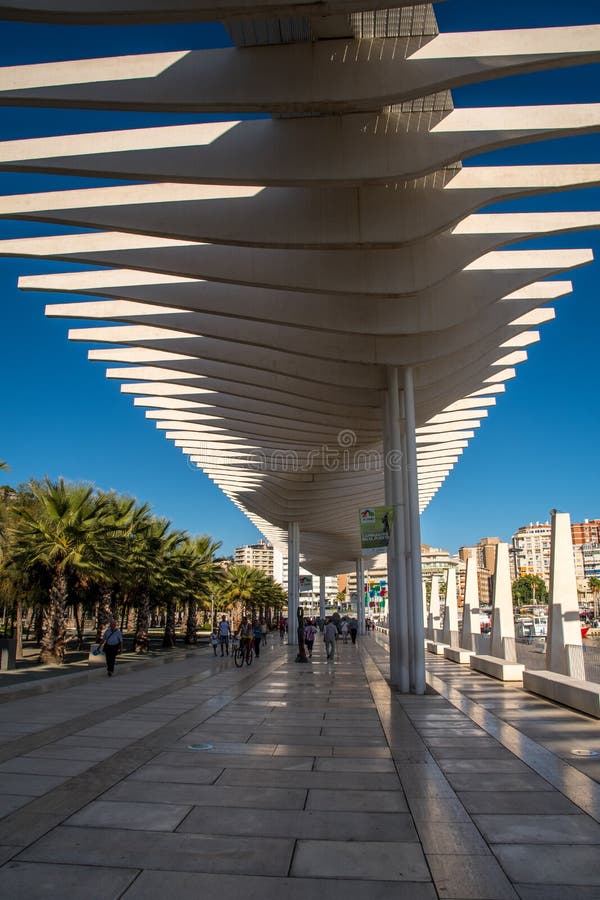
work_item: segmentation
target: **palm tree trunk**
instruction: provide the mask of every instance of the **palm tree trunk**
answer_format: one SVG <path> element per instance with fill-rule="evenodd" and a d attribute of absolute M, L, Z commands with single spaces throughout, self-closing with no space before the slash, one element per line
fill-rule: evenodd
<path fill-rule="evenodd" d="M 188 612 L 186 624 L 186 632 L 184 642 L 187 645 L 192 645 L 197 644 L 197 605 L 195 600 L 190 600 L 188 607 Z"/>
<path fill-rule="evenodd" d="M 162 647 L 167 648 L 172 648 L 176 646 L 176 613 L 175 604 L 172 600 L 168 600 L 167 603 L 165 628 Z"/>
<path fill-rule="evenodd" d="M 97 613 L 96 634 L 96 642 L 99 643 L 112 617 L 112 586 L 104 584 L 100 588 Z"/>
<path fill-rule="evenodd" d="M 51 587 L 49 592 L 50 604 L 47 617 L 44 623 L 44 631 L 41 643 L 40 662 L 45 664 L 56 665 L 64 664 L 66 630 L 66 606 L 68 597 L 67 588 L 67 580 L 63 571 L 58 571 L 54 575 Z"/>
<path fill-rule="evenodd" d="M 138 653 L 148 652 L 150 646 L 149 635 L 150 609 L 150 599 L 147 592 L 143 592 L 138 599 L 137 616 L 135 640 L 135 652 Z"/>
<path fill-rule="evenodd" d="M 36 645 L 40 647 L 43 638 L 44 632 L 45 612 L 43 607 L 40 605 L 36 608 L 34 623 L 34 630 Z"/>
<path fill-rule="evenodd" d="M 76 629 L 78 642 L 78 649 L 81 649 L 83 639 L 83 604 L 75 603 L 73 607 L 73 615 L 75 622 Z M 80 618 L 79 612 L 81 612 L 82 618 Z"/>
<path fill-rule="evenodd" d="M 21 598 L 18 598 L 16 602 L 16 631 L 15 635 L 16 639 L 16 659 L 19 660 L 23 659 L 23 607 Z"/>

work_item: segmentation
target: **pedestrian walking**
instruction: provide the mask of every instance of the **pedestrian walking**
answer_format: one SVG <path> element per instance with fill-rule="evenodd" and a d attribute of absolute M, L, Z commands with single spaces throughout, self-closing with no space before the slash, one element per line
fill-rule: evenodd
<path fill-rule="evenodd" d="M 286 623 L 284 617 L 280 618 L 279 626 L 280 638 L 282 642 L 283 642 L 285 638 L 286 628 Z"/>
<path fill-rule="evenodd" d="M 213 649 L 214 655 L 217 656 L 217 647 L 219 643 L 218 633 L 216 629 L 214 629 L 210 636 L 210 643 Z"/>
<path fill-rule="evenodd" d="M 305 627 L 304 633 L 306 648 L 310 659 L 312 656 L 314 641 L 317 630 L 314 624 L 310 621 Z"/>
<path fill-rule="evenodd" d="M 116 620 L 113 618 L 105 632 L 100 647 L 101 651 L 105 653 L 105 657 L 108 677 L 113 677 L 116 657 L 123 649 L 123 636 Z"/>
<path fill-rule="evenodd" d="M 341 628 L 341 632 L 344 645 L 345 644 L 346 644 L 348 639 L 349 629 L 348 623 L 345 619 L 342 623 Z"/>
<path fill-rule="evenodd" d="M 261 627 L 262 643 L 265 647 L 267 643 L 267 639 L 268 627 L 266 621 L 263 617 L 260 621 Z"/>
<path fill-rule="evenodd" d="M 244 655 L 247 661 L 250 659 L 250 655 L 253 645 L 254 638 L 253 627 L 247 616 L 244 616 L 238 629 L 237 636 L 239 639 L 240 648 L 244 651 Z"/>
<path fill-rule="evenodd" d="M 255 655 L 258 660 L 260 655 L 260 651 L 262 640 L 262 628 L 260 622 L 254 620 L 252 628 L 253 632 L 254 648 Z"/>
<path fill-rule="evenodd" d="M 335 654 L 335 641 L 336 643 L 338 633 L 336 624 L 330 619 L 325 626 L 324 633 L 324 641 L 325 643 L 327 660 L 333 662 Z"/>
<path fill-rule="evenodd" d="M 356 639 L 358 631 L 358 624 L 356 619 L 352 619 L 350 623 L 350 632 L 352 644 L 356 644 Z"/>
<path fill-rule="evenodd" d="M 231 630 L 230 625 L 225 615 L 223 615 L 218 627 L 219 639 L 221 650 L 221 656 L 225 656 L 225 650 L 227 655 L 229 655 L 229 642 Z"/>

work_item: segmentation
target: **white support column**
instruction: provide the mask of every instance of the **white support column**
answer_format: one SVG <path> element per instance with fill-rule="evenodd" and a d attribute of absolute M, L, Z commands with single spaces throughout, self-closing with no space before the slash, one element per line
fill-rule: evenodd
<path fill-rule="evenodd" d="M 323 621 L 325 617 L 326 599 L 326 583 L 325 576 L 320 576 L 319 583 L 319 618 Z"/>
<path fill-rule="evenodd" d="M 413 647 L 411 654 L 414 670 L 414 684 L 412 688 L 416 694 L 424 694 L 426 690 L 423 605 L 420 588 L 422 576 L 420 519 L 419 507 L 414 386 L 414 376 L 412 367 L 405 367 L 403 371 L 403 381 L 406 423 L 406 459 L 410 532 L 410 543 L 411 553 L 408 568 L 411 582 Z"/>
<path fill-rule="evenodd" d="M 387 390 L 382 396 L 383 428 L 383 460 L 384 482 L 384 497 L 386 505 L 392 506 L 393 502 L 390 467 L 387 462 L 390 455 L 389 398 Z M 392 536 L 387 547 L 387 579 L 388 583 L 387 598 L 387 621 L 389 633 L 392 633 L 392 623 L 395 619 L 397 608 L 396 604 L 395 565 L 394 559 L 395 555 L 395 544 Z M 390 669 L 396 671 L 398 666 L 394 658 L 397 652 L 397 645 L 390 640 L 389 646 L 390 658 Z M 393 629 L 397 631 L 396 624 Z"/>
<path fill-rule="evenodd" d="M 432 640 L 436 640 L 436 636 L 435 632 L 440 628 L 440 603 L 439 576 L 433 573 L 431 581 L 431 588 L 428 623 L 428 637 Z"/>
<path fill-rule="evenodd" d="M 365 623 L 364 590 L 365 575 L 364 564 L 364 560 L 360 556 L 356 561 L 357 595 L 357 612 L 358 634 L 363 636 L 366 632 Z"/>
<path fill-rule="evenodd" d="M 566 649 L 568 645 L 581 648 L 582 642 L 570 522 L 569 514 L 551 510 L 551 552 L 550 571 L 549 616 L 546 656 L 546 669 L 552 672 L 565 675 L 572 675 L 570 659 Z"/>
<path fill-rule="evenodd" d="M 493 601 L 493 614 L 490 651 L 490 655 L 501 658 L 506 658 L 504 638 L 512 639 L 511 645 L 514 641 L 515 635 L 509 557 L 509 544 L 501 542 L 497 545 L 492 597 Z"/>
<path fill-rule="evenodd" d="M 403 693 L 409 693 L 410 687 L 408 645 L 408 622 L 405 554 L 406 548 L 404 514 L 405 500 L 403 496 L 402 473 L 401 469 L 402 457 L 400 426 L 400 413 L 398 379 L 398 370 L 394 367 L 388 367 L 386 371 L 387 375 L 388 397 L 389 451 L 383 464 L 389 468 L 389 473 L 392 503 L 394 513 L 391 539 L 394 544 L 393 564 L 394 574 L 394 595 L 390 600 L 390 628 L 389 632 L 390 650 L 390 682 Z"/>
<path fill-rule="evenodd" d="M 299 592 L 299 551 L 300 535 L 298 522 L 288 522 L 288 645 L 297 645 L 297 616 Z"/>
<path fill-rule="evenodd" d="M 460 641 L 460 647 L 465 650 L 477 652 L 474 638 L 481 633 L 480 624 L 477 572 L 477 560 L 473 557 L 469 557 L 466 562 L 465 591 L 463 609 L 463 617 Z"/>
<path fill-rule="evenodd" d="M 414 693 L 415 676 L 413 647 L 414 643 L 413 611 L 412 600 L 411 559 L 411 540 L 408 475 L 407 466 L 407 436 L 405 395 L 403 390 L 399 395 L 400 403 L 400 429 L 402 453 L 401 460 L 402 484 L 402 495 L 405 501 L 404 506 L 404 523 L 405 545 L 404 561 L 406 582 L 407 637 L 409 674 L 409 691 Z"/>
<path fill-rule="evenodd" d="M 443 633 L 442 640 L 444 644 L 451 645 L 452 641 L 451 635 L 458 632 L 457 594 L 456 575 L 455 567 L 449 566 L 447 574 L 445 607 Z"/>

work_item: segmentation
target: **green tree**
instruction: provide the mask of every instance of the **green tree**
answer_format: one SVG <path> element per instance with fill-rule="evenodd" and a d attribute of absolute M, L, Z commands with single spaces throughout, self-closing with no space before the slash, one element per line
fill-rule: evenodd
<path fill-rule="evenodd" d="M 34 503 L 14 506 L 10 555 L 12 564 L 22 568 L 41 566 L 47 570 L 50 578 L 49 603 L 45 618 L 40 657 L 41 662 L 59 664 L 64 662 L 66 642 L 66 611 L 69 600 L 69 586 L 77 579 L 87 576 L 101 576 L 109 551 L 107 536 L 108 515 L 104 501 L 95 496 L 92 486 L 81 484 L 70 484 L 61 479 L 54 483 L 47 478 L 42 482 L 31 482 L 29 486 Z"/>
<path fill-rule="evenodd" d="M 259 570 L 245 565 L 231 565 L 227 571 L 226 580 L 224 588 L 224 597 L 235 607 L 237 607 L 237 616 L 241 615 L 244 610 L 249 610 L 253 608 L 255 592 L 257 589 Z"/>
<path fill-rule="evenodd" d="M 512 591 L 513 603 L 518 606 L 529 605 L 536 603 L 543 604 L 547 602 L 548 592 L 544 581 L 542 577 L 538 575 L 524 575 L 515 580 L 512 585 Z"/>
<path fill-rule="evenodd" d="M 218 611 L 224 578 L 224 570 L 216 558 L 216 554 L 221 544 L 206 534 L 192 539 L 188 539 L 186 545 L 181 551 L 184 558 L 184 575 L 181 585 L 181 598 L 187 605 L 187 611 L 185 643 L 189 645 L 197 643 L 197 615 L 199 603 L 206 604 L 211 600 L 211 594 L 216 602 L 215 607 Z M 211 629 L 215 623 L 211 622 Z"/>
<path fill-rule="evenodd" d="M 600 578 L 596 576 L 590 576 L 588 580 L 588 586 L 592 594 L 594 607 L 594 617 L 597 618 L 599 614 L 599 606 L 600 584 Z"/>

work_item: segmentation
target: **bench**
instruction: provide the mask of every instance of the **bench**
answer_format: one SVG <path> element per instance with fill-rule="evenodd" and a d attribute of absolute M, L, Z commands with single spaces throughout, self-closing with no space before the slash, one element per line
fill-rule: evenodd
<path fill-rule="evenodd" d="M 454 662 L 465 665 L 469 664 L 472 656 L 474 655 L 472 651 L 465 650 L 460 648 L 454 648 L 447 646 L 444 649 L 444 657 Z"/>
<path fill-rule="evenodd" d="M 502 681 L 522 681 L 525 665 L 502 658 L 489 655 L 475 655 L 471 657 L 470 664 L 471 668 Z"/>
<path fill-rule="evenodd" d="M 523 677 L 523 685 L 524 689 L 548 698 L 568 707 L 579 710 L 600 719 L 600 683 L 581 680 L 546 670 L 525 670 Z"/>
<path fill-rule="evenodd" d="M 426 647 L 427 651 L 436 655 L 444 656 L 444 649 L 450 645 L 435 641 L 429 640 L 426 643 Z"/>

